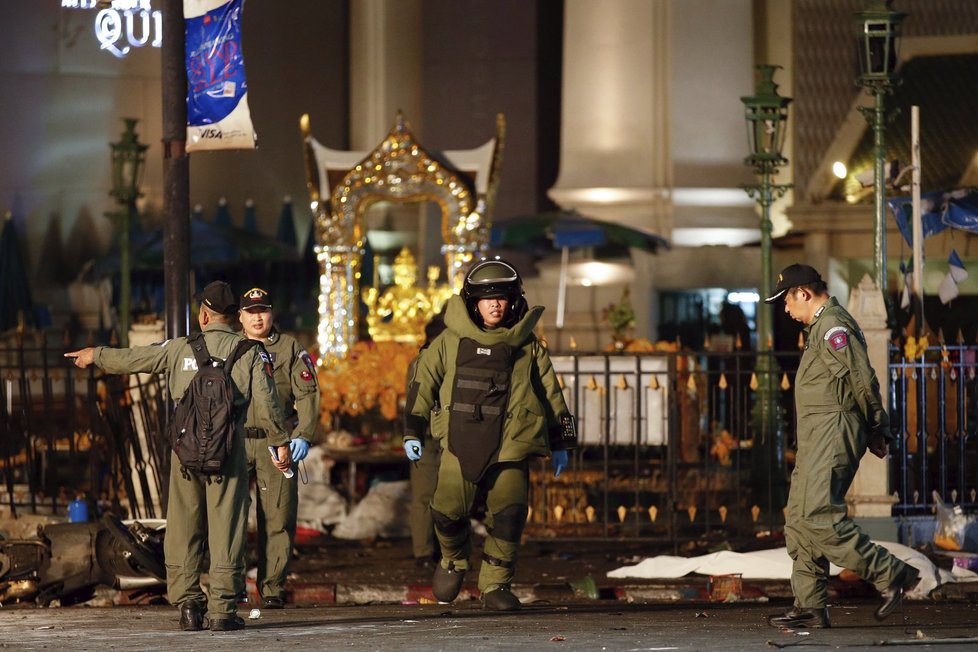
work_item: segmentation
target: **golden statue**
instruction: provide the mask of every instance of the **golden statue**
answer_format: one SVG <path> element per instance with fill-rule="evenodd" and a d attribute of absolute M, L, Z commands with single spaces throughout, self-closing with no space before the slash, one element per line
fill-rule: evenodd
<path fill-rule="evenodd" d="M 438 275 L 436 266 L 434 280 L 430 268 L 428 273 L 429 289 L 417 286 L 418 268 L 414 257 L 408 248 L 403 248 L 393 263 L 394 284 L 381 293 L 376 287 L 366 288 L 361 295 L 367 307 L 367 323 L 371 338 L 375 341 L 393 341 L 419 344 L 423 341 L 425 325 L 440 309 L 447 297 L 441 298 L 441 294 L 434 296 L 430 293 L 432 288 L 439 290 L 434 284 Z"/>

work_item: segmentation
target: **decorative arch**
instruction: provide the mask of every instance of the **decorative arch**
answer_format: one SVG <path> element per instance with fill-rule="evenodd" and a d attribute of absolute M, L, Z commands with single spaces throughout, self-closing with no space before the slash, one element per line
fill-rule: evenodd
<path fill-rule="evenodd" d="M 381 143 L 369 153 L 334 150 L 324 146 L 312 136 L 308 114 L 303 115 L 300 122 L 305 148 L 307 180 L 316 227 L 316 250 L 320 268 L 319 326 L 318 339 L 322 356 L 346 357 L 356 339 L 360 315 L 357 288 L 365 237 L 364 218 L 368 206 L 378 201 L 403 202 L 434 201 L 441 209 L 442 252 L 445 257 L 450 286 L 457 292 L 469 263 L 488 248 L 491 214 L 498 178 L 505 127 L 503 114 L 497 116 L 495 137 L 476 149 L 444 151 L 439 158 L 431 154 L 413 137 L 402 115 L 398 112 L 394 127 Z"/>

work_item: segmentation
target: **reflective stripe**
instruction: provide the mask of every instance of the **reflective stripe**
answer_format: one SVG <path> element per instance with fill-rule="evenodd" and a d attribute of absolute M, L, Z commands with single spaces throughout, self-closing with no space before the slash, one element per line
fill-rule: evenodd
<path fill-rule="evenodd" d="M 488 378 L 494 376 L 497 372 L 493 370 L 489 369 L 481 369 L 476 367 L 466 366 L 463 373 L 469 376 L 479 376 Z"/>
<path fill-rule="evenodd" d="M 456 382 L 456 386 L 465 389 L 473 389 L 487 391 L 491 388 L 490 382 L 459 379 Z"/>
<path fill-rule="evenodd" d="M 475 413 L 477 405 L 462 403 L 456 403 L 451 406 L 451 411 L 465 413 Z M 484 414 L 493 415 L 498 415 L 502 413 L 502 409 L 498 407 L 488 406 L 478 406 Z"/>

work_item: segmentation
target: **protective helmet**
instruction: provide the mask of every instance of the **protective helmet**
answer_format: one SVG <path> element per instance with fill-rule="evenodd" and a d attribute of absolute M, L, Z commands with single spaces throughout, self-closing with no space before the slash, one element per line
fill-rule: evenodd
<path fill-rule="evenodd" d="M 521 277 L 513 265 L 498 258 L 481 260 L 473 265 L 466 274 L 460 294 L 472 319 L 477 325 L 482 326 L 482 319 L 478 312 L 477 305 L 480 299 L 497 297 L 506 299 L 509 303 L 509 314 L 502 325 L 511 326 L 521 319 L 526 313 L 528 308 L 525 299 Z"/>

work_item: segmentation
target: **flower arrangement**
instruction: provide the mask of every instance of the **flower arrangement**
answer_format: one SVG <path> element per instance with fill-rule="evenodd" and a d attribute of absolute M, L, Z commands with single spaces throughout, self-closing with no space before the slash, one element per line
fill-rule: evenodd
<path fill-rule="evenodd" d="M 318 374 L 321 396 L 321 420 L 328 425 L 335 415 L 360 416 L 376 408 L 385 419 L 392 420 L 397 418 L 399 406 L 406 396 L 407 369 L 417 353 L 417 347 L 413 344 L 393 342 L 378 342 L 362 341 L 355 343 L 349 357 L 320 367 Z"/>
<path fill-rule="evenodd" d="M 624 337 L 628 330 L 634 327 L 635 323 L 635 314 L 630 299 L 630 291 L 628 286 L 626 285 L 623 290 L 621 298 L 617 304 L 609 304 L 602 312 L 602 318 L 610 324 L 614 332 L 616 339 L 620 339 Z"/>

